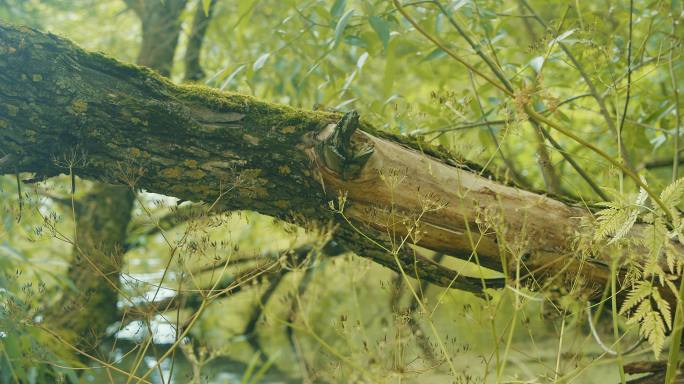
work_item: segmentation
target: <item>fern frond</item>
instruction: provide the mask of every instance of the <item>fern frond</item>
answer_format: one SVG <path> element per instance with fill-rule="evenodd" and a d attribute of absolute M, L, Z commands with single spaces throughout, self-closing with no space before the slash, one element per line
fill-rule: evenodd
<path fill-rule="evenodd" d="M 641 335 L 646 338 L 654 353 L 656 359 L 658 359 L 664 345 L 665 339 L 665 327 L 661 315 L 656 311 L 652 311 L 647 313 L 642 323 L 640 331 Z"/>
<path fill-rule="evenodd" d="M 680 178 L 666 187 L 661 193 L 660 198 L 664 204 L 670 207 L 673 207 L 679 204 L 684 194 L 684 178 Z"/>
<path fill-rule="evenodd" d="M 646 281 L 639 281 L 636 285 L 632 290 L 630 290 L 627 296 L 627 300 L 625 300 L 620 311 L 620 314 L 623 314 L 630 310 L 645 299 L 651 296 L 652 287 L 650 282 Z"/>
<path fill-rule="evenodd" d="M 670 308 L 670 304 L 665 300 L 662 297 L 657 289 L 654 289 L 652 297 L 655 302 L 658 309 L 664 320 L 668 330 L 672 329 L 672 316 Z"/>

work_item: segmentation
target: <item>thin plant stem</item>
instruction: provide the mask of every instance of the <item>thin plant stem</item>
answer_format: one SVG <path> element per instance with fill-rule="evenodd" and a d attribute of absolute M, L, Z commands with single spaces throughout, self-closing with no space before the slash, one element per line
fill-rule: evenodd
<path fill-rule="evenodd" d="M 684 328 L 684 309 L 682 305 L 682 299 L 684 296 L 684 278 L 680 277 L 681 280 L 676 302 L 675 316 L 673 324 L 673 331 L 671 337 L 671 343 L 668 355 L 666 375 L 665 380 L 665 384 L 672 384 L 677 376 L 679 365 L 679 354 L 683 330 Z"/>
<path fill-rule="evenodd" d="M 392 0 L 396 8 L 413 27 L 451 57 L 482 78 L 509 96 L 514 97 L 514 93 L 498 82 L 483 73 L 465 60 L 460 56 L 447 47 L 440 41 L 436 38 L 428 33 L 407 13 L 398 0 Z"/>
<path fill-rule="evenodd" d="M 632 43 L 633 21 L 633 9 L 634 7 L 633 0 L 630 0 L 630 7 L 629 30 L 628 43 L 627 66 L 627 78 L 626 95 L 623 112 L 617 130 L 617 139 L 619 158 L 622 160 L 625 154 L 623 152 L 624 145 L 622 139 L 622 134 L 627 113 L 631 94 L 632 72 L 632 67 L 631 63 L 632 59 Z M 620 172 L 620 190 L 623 191 L 623 180 L 624 174 Z"/>
<path fill-rule="evenodd" d="M 669 384 L 673 383 L 677 375 L 679 366 L 679 354 L 682 341 L 682 336 L 684 325 L 684 308 L 681 301 L 684 297 L 684 276 L 680 276 L 680 285 L 678 294 L 676 298 L 676 305 L 670 349 L 668 356 L 665 383 Z M 671 44 L 673 49 L 670 50 L 669 57 L 669 68 L 673 91 L 675 105 L 676 125 L 675 130 L 673 170 L 673 174 L 672 178 L 673 182 L 678 178 L 679 148 L 679 138 L 681 123 L 681 118 L 678 86 L 673 65 L 673 53 L 676 42 L 673 40 Z M 673 15 L 672 24 L 672 37 L 676 36 L 677 25 L 677 21 Z"/>
<path fill-rule="evenodd" d="M 679 140 L 681 124 L 681 117 L 678 84 L 673 63 L 674 60 L 673 55 L 675 42 L 673 40 L 672 44 L 673 46 L 669 53 L 669 69 L 673 93 L 675 108 L 675 114 L 676 118 L 675 125 L 674 143 L 673 166 L 672 183 L 678 179 L 678 175 L 680 146 Z M 673 36 L 676 29 L 676 23 L 673 20 Z"/>
<path fill-rule="evenodd" d="M 618 327 L 619 313 L 617 307 L 617 279 L 618 257 L 615 257 L 611 265 L 611 279 L 610 283 L 611 287 L 611 303 L 612 321 L 615 344 L 615 351 L 617 355 L 618 366 L 621 384 L 625 384 L 626 380 L 620 342 L 619 325 Z"/>
<path fill-rule="evenodd" d="M 611 117 L 606 106 L 605 100 L 601 93 L 599 93 L 589 74 L 564 43 L 559 41 L 558 44 L 575 67 L 587 85 L 591 94 L 597 103 L 601 114 L 609 128 L 615 133 L 617 133 L 617 128 L 615 123 Z M 526 0 L 519 0 L 524 7 L 528 9 L 534 17 L 535 20 L 544 28 L 549 29 L 549 27 L 530 5 Z M 623 148 L 626 163 L 631 164 Z"/>

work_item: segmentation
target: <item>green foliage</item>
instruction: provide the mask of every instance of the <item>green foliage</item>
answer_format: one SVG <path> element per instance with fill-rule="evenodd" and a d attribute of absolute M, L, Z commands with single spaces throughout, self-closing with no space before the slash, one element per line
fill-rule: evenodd
<path fill-rule="evenodd" d="M 673 316 L 669 303 L 663 299 L 660 289 L 669 289 L 676 298 L 678 294 L 673 282 L 681 272 L 682 261 L 674 249 L 673 239 L 681 243 L 682 236 L 681 219 L 678 215 L 670 225 L 664 211 L 654 204 L 651 210 L 645 204 L 647 196 L 642 189 L 635 200 L 630 203 L 619 200 L 598 203 L 604 208 L 596 213 L 597 219 L 594 240 L 600 242 L 610 238 L 607 244 L 613 244 L 628 236 L 631 232 L 633 244 L 634 235 L 638 238 L 637 249 L 632 249 L 628 244 L 617 248 L 628 254 L 627 258 L 632 258 L 629 266 L 631 270 L 626 274 L 632 286 L 620 311 L 621 314 L 631 313 L 628 324 L 640 324 L 640 333 L 650 344 L 657 359 L 664 346 L 666 332 L 671 331 Z M 659 197 L 671 211 L 675 211 L 684 194 L 684 179 L 678 179 L 663 189 Z M 643 224 L 637 229 L 633 228 L 639 217 Z"/>
<path fill-rule="evenodd" d="M 386 0 L 217 0 L 201 56 L 207 85 L 301 108 L 353 110 L 385 132 L 410 136 L 422 145 L 431 144 L 483 165 L 483 172 L 500 173 L 534 189 L 547 189 L 539 159 L 542 148 L 548 150 L 550 165 L 561 181 L 561 192 L 598 209 L 589 228 L 592 246 L 580 261 L 592 260 L 598 249 L 609 247 L 617 261 L 621 286 L 627 291 L 620 310 L 624 339 L 644 337 L 657 358 L 667 345 L 666 335 L 673 331 L 674 308 L 663 298 L 679 291 L 674 285 L 684 267 L 678 249 L 684 242 L 684 223 L 678 213 L 670 219 L 644 191 L 585 146 L 550 130 L 558 146 L 539 140 L 523 108 L 526 102 L 542 115 L 566 127 L 614 158 L 625 156 L 670 211 L 678 212 L 684 190 L 683 178 L 672 182 L 672 164 L 679 111 L 673 87 L 683 92 L 681 2 L 634 0 L 631 61 L 627 62 L 630 10 L 628 1 L 567 2 L 527 1 L 546 26 L 542 26 L 518 0 L 441 1 L 445 14 L 433 2 L 403 1 L 406 10 L 443 48 L 426 39 Z M 153 236 L 143 232 L 126 256 L 124 298 L 144 298 L 150 285 L 190 292 L 243 271 L 235 266 L 209 276 L 189 273 L 227 258 L 275 252 L 277 256 L 255 259 L 266 264 L 277 260 L 289 274 L 264 309 L 256 330 L 267 358 L 259 361 L 241 332 L 269 283 L 258 279 L 241 293 L 211 303 L 189 335 L 213 356 L 228 356 L 243 363 L 239 372 L 244 382 L 258 381 L 274 368 L 282 375 L 339 381 L 359 381 L 410 382 L 494 381 L 505 382 L 595 382 L 617 380 L 615 365 L 599 361 L 605 351 L 589 337 L 584 324 L 584 296 L 577 292 L 582 276 L 566 291 L 517 278 L 527 274 L 523 249 L 529 233 L 501 233 L 499 246 L 514 255 L 518 275 L 509 275 L 508 288 L 486 300 L 458 292 L 413 286 L 425 309 L 415 303 L 407 284 L 401 289 L 386 270 L 349 255 L 293 266 L 279 257 L 301 244 L 322 241 L 311 228 L 294 228 L 251 213 L 209 218 L 201 213 Z M 46 196 L 70 198 L 70 179 L 59 179 L 24 191 L 34 202 L 25 206 L 21 223 L 16 223 L 19 205 L 13 177 L 2 178 L 0 250 L 14 250 L 0 257 L 0 331 L 9 335 L 0 339 L 0 381 L 50 382 L 50 375 L 78 380 L 75 370 L 48 367 L 40 361 L 78 367 L 73 351 L 38 330 L 36 317 L 58 300 L 62 291 L 73 287 L 64 278 L 71 258 L 72 208 Z M 135 62 L 141 32 L 139 19 L 122 0 L 1 0 L 0 20 L 32 25 L 64 35 L 90 50 L 102 51 L 124 61 Z M 513 99 L 451 58 L 445 48 L 458 54 L 489 77 L 495 76 L 463 35 L 488 56 L 516 91 Z M 135 210 L 141 229 L 155 228 L 156 219 L 176 209 L 160 197 L 143 195 Z M 177 58 L 183 55 L 196 5 L 208 13 L 210 0 L 188 1 Z M 611 201 L 592 202 L 601 199 L 564 155 L 568 156 L 603 190 L 614 191 Z M 482 269 L 447 257 L 444 263 L 475 276 Z M 138 346 L 153 358 L 160 356 L 148 336 Z M 483 232 L 500 230 L 485 224 L 496 219 L 483 214 L 475 219 Z M 187 320 L 192 314 L 184 310 L 163 315 L 172 322 Z M 146 356 L 134 354 L 119 366 L 129 370 Z M 298 293 L 309 267 L 315 270 L 306 293 Z M 185 354 L 185 369 L 205 366 Z M 179 59 L 172 76 L 179 83 L 183 69 Z M 83 375 L 88 379 L 108 381 L 94 370 Z M 618 147 L 617 131 L 610 126 L 619 127 L 626 154 Z M 169 281 L 158 276 L 167 269 L 175 277 Z M 293 339 L 303 356 L 291 354 Z M 453 27 L 450 17 L 463 27 L 464 34 Z M 448 360 L 454 364 L 459 375 L 450 374 Z M 435 345 L 444 340 L 446 356 Z M 77 191 L 89 186 L 79 180 Z M 605 104 L 605 117 L 596 96 Z"/>

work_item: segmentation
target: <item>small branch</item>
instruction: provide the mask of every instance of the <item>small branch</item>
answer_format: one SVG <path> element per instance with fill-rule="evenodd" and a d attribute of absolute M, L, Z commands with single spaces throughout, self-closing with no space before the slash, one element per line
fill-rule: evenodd
<path fill-rule="evenodd" d="M 545 143 L 545 136 L 540 125 L 535 120 L 530 120 L 537 139 L 537 161 L 542 173 L 543 178 L 546 188 L 550 193 L 558 195 L 561 193 L 561 187 L 560 180 L 551 162 L 550 156 Z"/>
<path fill-rule="evenodd" d="M 604 201 L 609 201 L 611 200 L 605 193 L 591 177 L 574 159 L 550 134 L 546 129 L 542 128 L 542 133 L 549 142 L 561 155 L 575 170 L 585 181 L 598 196 Z"/>
<path fill-rule="evenodd" d="M 672 158 L 662 158 L 660 159 L 656 159 L 645 162 L 639 166 L 639 169 L 654 169 L 675 166 Z M 684 161 L 684 148 L 680 148 L 678 152 L 678 156 L 673 155 L 673 158 L 675 158 L 680 162 Z"/>

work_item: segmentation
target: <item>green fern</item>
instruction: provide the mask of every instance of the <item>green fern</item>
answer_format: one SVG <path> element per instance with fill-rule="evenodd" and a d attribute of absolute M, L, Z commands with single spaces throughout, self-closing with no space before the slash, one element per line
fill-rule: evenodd
<path fill-rule="evenodd" d="M 620 313 L 624 314 L 631 310 L 634 311 L 628 320 L 628 324 L 640 324 L 640 333 L 649 343 L 657 359 L 663 348 L 665 340 L 665 333 L 672 328 L 672 318 L 671 309 L 669 303 L 663 299 L 657 287 L 648 281 L 640 281 L 628 294 L 627 299 L 623 304 Z"/>
<path fill-rule="evenodd" d="M 616 242 L 626 236 L 635 223 L 646 199 L 648 195 L 642 188 L 633 203 L 619 200 L 608 202 L 602 202 L 597 204 L 606 208 L 596 213 L 597 217 L 598 226 L 595 232 L 595 240 L 600 241 L 612 236 L 608 243 L 609 244 Z"/>
<path fill-rule="evenodd" d="M 682 198 L 684 195 L 684 178 L 680 178 L 666 187 L 661 193 L 660 196 L 661 201 L 667 206 L 671 208 L 675 207 L 680 203 Z"/>

